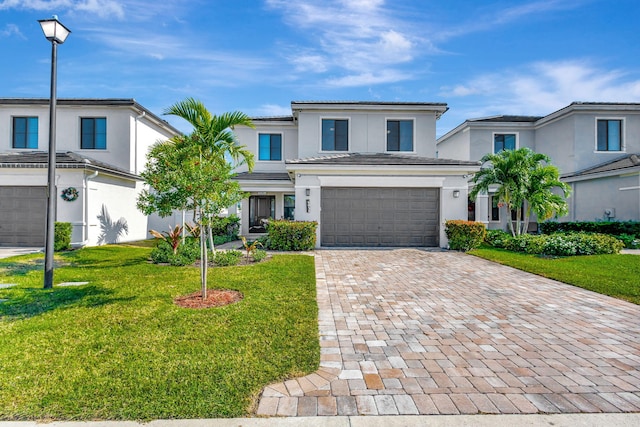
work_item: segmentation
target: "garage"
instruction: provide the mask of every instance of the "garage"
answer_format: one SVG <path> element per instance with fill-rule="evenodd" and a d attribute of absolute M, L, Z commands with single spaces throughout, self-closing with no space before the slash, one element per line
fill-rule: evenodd
<path fill-rule="evenodd" d="M 42 186 L 0 186 L 0 246 L 44 246 L 46 223 L 47 196 L 46 187 Z"/>
<path fill-rule="evenodd" d="M 331 188 L 323 187 L 321 194 L 321 245 L 329 247 L 351 247 L 355 246 L 370 247 L 439 247 L 439 205 L 440 193 L 438 188 Z"/>

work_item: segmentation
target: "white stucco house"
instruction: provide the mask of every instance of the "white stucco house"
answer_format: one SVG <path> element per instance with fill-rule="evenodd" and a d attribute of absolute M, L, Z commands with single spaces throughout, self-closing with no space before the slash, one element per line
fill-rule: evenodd
<path fill-rule="evenodd" d="M 528 147 L 537 152 L 546 154 L 559 169 L 562 180 L 571 186 L 572 192 L 569 200 L 569 214 L 559 221 L 629 220 L 640 221 L 640 103 L 611 103 L 575 102 L 546 116 L 511 116 L 505 115 L 467 120 L 437 140 L 438 156 L 462 160 L 478 160 L 486 154 L 502 150 Z M 506 209 L 497 207 L 491 193 L 480 196 L 469 204 L 470 218 L 487 223 L 489 228 L 506 229 L 509 214 Z"/>
<path fill-rule="evenodd" d="M 119 242 L 146 239 L 150 220 L 136 209 L 136 199 L 144 184 L 138 175 L 145 165 L 148 148 L 156 142 L 177 135 L 179 131 L 132 99 L 58 99 L 57 107 L 56 168 L 57 221 L 72 223 L 72 245 L 79 246 L 112 243 L 119 234 Z M 43 246 L 46 220 L 49 99 L 0 98 L 0 246 Z M 121 228 L 126 223 L 126 231 Z"/>
<path fill-rule="evenodd" d="M 254 118 L 255 129 L 239 126 L 234 130 L 241 144 L 246 145 L 255 155 L 255 167 L 252 173 L 242 170 L 237 176 L 243 190 L 251 195 L 240 204 L 241 235 L 256 237 L 265 232 L 263 220 L 270 218 L 318 221 L 317 245 L 324 247 L 341 246 L 444 247 L 448 244 L 443 226 L 446 219 L 467 219 L 467 177 L 479 169 L 478 161 L 436 158 L 436 120 L 448 110 L 446 104 L 419 102 L 375 102 L 293 101 L 291 116 Z"/>

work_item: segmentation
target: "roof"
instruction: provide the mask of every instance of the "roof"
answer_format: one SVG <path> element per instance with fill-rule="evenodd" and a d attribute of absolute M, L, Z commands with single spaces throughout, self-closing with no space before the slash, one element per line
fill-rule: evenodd
<path fill-rule="evenodd" d="M 447 111 L 448 107 L 446 103 L 427 102 L 402 102 L 380 101 L 292 101 L 291 106 L 295 116 L 299 110 L 320 110 L 343 111 L 372 111 L 386 111 L 390 110 L 397 111 L 424 111 L 435 112 L 437 118 Z"/>
<path fill-rule="evenodd" d="M 272 122 L 276 121 L 277 122 L 293 122 L 294 118 L 292 115 L 290 116 L 270 116 L 252 117 L 251 120 L 255 122 L 260 122 L 265 121 Z"/>
<path fill-rule="evenodd" d="M 422 157 L 391 153 L 341 153 L 327 156 L 287 160 L 286 164 L 304 164 L 317 165 L 321 164 L 342 165 L 409 165 L 432 166 L 477 166 L 481 163 L 474 161 L 468 161 Z"/>
<path fill-rule="evenodd" d="M 142 180 L 139 176 L 130 172 L 112 165 L 89 158 L 73 152 L 56 152 L 56 169 L 85 169 L 95 171 L 104 172 L 126 178 L 137 180 Z M 0 153 L 0 168 L 48 168 L 48 152 L 40 151 L 31 151 L 29 152 L 18 152 Z"/>
<path fill-rule="evenodd" d="M 483 118 L 470 119 L 467 121 L 478 122 L 507 122 L 511 123 L 518 122 L 518 123 L 523 122 L 535 122 L 544 116 L 531 116 L 509 115 L 498 115 L 496 116 L 487 117 Z"/>
<path fill-rule="evenodd" d="M 135 109 L 144 114 L 159 125 L 166 128 L 177 135 L 182 133 L 172 126 L 168 122 L 144 107 L 132 98 L 58 98 L 56 106 L 94 106 L 117 107 L 130 107 Z M 49 98 L 0 98 L 0 106 L 7 105 L 49 105 Z"/>
<path fill-rule="evenodd" d="M 247 172 L 241 172 L 236 175 L 234 179 L 242 181 L 248 180 L 285 181 L 290 181 L 289 174 L 285 172 L 281 173 L 255 172 L 251 173 Z"/>
<path fill-rule="evenodd" d="M 572 178 L 585 177 L 596 174 L 614 172 L 621 172 L 623 173 L 632 168 L 640 168 L 640 154 L 630 154 L 586 169 L 562 176 L 562 178 Z"/>

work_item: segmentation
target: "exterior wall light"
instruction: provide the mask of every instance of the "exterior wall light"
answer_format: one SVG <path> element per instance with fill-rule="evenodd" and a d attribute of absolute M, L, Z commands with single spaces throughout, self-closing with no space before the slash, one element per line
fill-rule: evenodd
<path fill-rule="evenodd" d="M 460 194 L 460 190 L 453 190 L 453 193 L 452 194 L 454 198 L 459 198 Z"/>

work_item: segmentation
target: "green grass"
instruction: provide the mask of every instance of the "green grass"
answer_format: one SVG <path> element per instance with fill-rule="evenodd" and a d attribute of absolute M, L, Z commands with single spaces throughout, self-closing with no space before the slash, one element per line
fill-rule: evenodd
<path fill-rule="evenodd" d="M 147 263 L 150 248 L 114 245 L 68 252 L 56 258 L 61 265 L 55 269 L 55 283 L 66 281 L 90 281 L 88 285 L 77 287 L 58 287 L 43 291 L 42 254 L 0 259 L 0 283 L 19 283 L 17 287 L 0 290 L 0 299 L 9 299 L 0 305 L 0 420 L 62 420 L 192 418 L 231 417 L 246 415 L 263 387 L 272 382 L 312 372 L 319 366 L 319 350 L 314 266 L 313 257 L 298 255 L 277 255 L 268 261 L 251 266 L 216 268 L 209 270 L 209 288 L 219 287 L 240 290 L 245 296 L 241 302 L 224 307 L 200 310 L 180 308 L 173 303 L 173 298 L 199 290 L 199 269 L 191 267 L 167 267 Z"/>
<path fill-rule="evenodd" d="M 626 254 L 608 255 L 579 256 L 556 258 L 546 258 L 538 256 L 512 252 L 501 249 L 484 247 L 469 252 L 470 254 L 539 275 L 596 292 L 635 303 L 640 305 L 640 256 Z"/>

